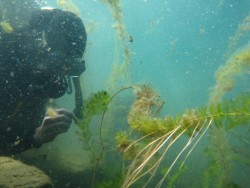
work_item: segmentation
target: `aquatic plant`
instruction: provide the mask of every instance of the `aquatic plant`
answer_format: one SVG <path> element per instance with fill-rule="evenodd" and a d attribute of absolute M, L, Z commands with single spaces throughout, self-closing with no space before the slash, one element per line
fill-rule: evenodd
<path fill-rule="evenodd" d="M 112 71 L 110 77 L 107 82 L 109 88 L 113 91 L 117 90 L 117 87 L 119 83 L 123 80 L 125 85 L 129 85 L 132 83 L 129 83 L 131 76 L 131 72 L 130 68 L 131 62 L 131 51 L 128 44 L 134 40 L 131 40 L 132 36 L 128 34 L 125 23 L 124 22 L 124 17 L 122 12 L 122 8 L 121 1 L 119 0 L 101 0 L 101 2 L 105 3 L 108 5 L 111 12 L 113 16 L 115 22 L 113 25 L 114 30 L 115 28 L 117 42 L 120 43 L 121 48 L 123 56 L 123 62 L 119 64 L 119 45 L 116 46 L 115 51 L 114 63 Z"/>
<path fill-rule="evenodd" d="M 94 94 L 93 94 L 84 101 L 84 106 L 81 111 L 83 119 L 78 120 L 77 123 L 77 124 L 81 131 L 77 131 L 80 136 L 79 138 L 85 143 L 86 143 L 89 150 L 93 152 L 92 153 L 95 157 L 96 155 L 94 151 L 93 151 L 92 147 L 89 146 L 89 141 L 91 137 L 91 133 L 89 129 L 89 126 L 93 117 L 97 115 L 101 115 L 106 107 L 110 98 L 111 97 L 109 93 L 105 91 L 100 91 Z"/>
<path fill-rule="evenodd" d="M 239 23 L 238 27 L 233 36 L 230 38 L 228 48 L 228 54 L 231 54 L 235 49 L 235 48 L 240 40 L 241 39 L 246 36 L 246 35 L 250 30 L 250 12 L 243 20 L 241 23 Z"/>
<path fill-rule="evenodd" d="M 235 82 L 236 78 L 243 75 L 244 73 L 249 74 L 250 70 L 250 44 L 247 37 L 247 34 L 249 34 L 250 28 L 250 14 L 248 14 L 238 26 L 237 31 L 236 29 L 235 33 L 230 39 L 228 47 L 228 59 L 224 65 L 223 65 L 217 70 L 216 75 L 216 84 L 211 90 L 209 103 L 216 103 L 221 100 L 221 99 L 224 95 L 225 94 L 230 91 L 235 87 Z M 241 39 L 244 39 L 244 37 L 247 39 L 242 41 L 248 41 L 248 43 L 243 47 L 236 48 L 238 44 Z"/>
<path fill-rule="evenodd" d="M 102 0 L 102 2 L 106 3 L 109 7 L 113 16 L 115 23 L 113 26 L 116 31 L 117 36 L 120 40 L 123 49 L 124 57 L 125 58 L 126 58 L 125 62 L 129 62 L 130 60 L 130 52 L 131 52 L 128 45 L 128 42 L 131 42 L 130 38 L 132 37 L 128 34 L 124 21 L 124 19 L 122 11 L 121 1 L 119 0 Z"/>
<path fill-rule="evenodd" d="M 222 137 L 218 138 L 220 130 L 230 130 L 235 127 L 245 125 L 250 122 L 250 93 L 246 92 L 233 99 L 224 100 L 216 104 L 214 103 L 200 108 L 187 110 L 182 114 L 175 117 L 171 116 L 166 116 L 165 118 L 161 118 L 159 113 L 164 104 L 159 95 L 152 89 L 151 85 L 143 85 L 123 88 L 111 96 L 104 90 L 90 96 L 85 102 L 85 107 L 82 111 L 85 118 L 77 123 L 83 133 L 80 134 L 87 145 L 91 136 L 88 127 L 94 115 L 102 115 L 101 120 L 101 125 L 99 125 L 100 137 L 100 142 L 101 147 L 98 153 L 94 146 L 88 144 L 88 149 L 91 151 L 96 162 L 94 170 L 92 185 L 95 185 L 95 176 L 98 165 L 103 158 L 105 146 L 102 136 L 102 129 L 104 117 L 108 106 L 115 96 L 124 90 L 132 88 L 135 94 L 135 100 L 132 105 L 127 117 L 129 129 L 125 131 L 121 131 L 117 132 L 115 139 L 118 151 L 122 154 L 124 160 L 129 165 L 125 167 L 125 175 L 123 178 L 122 187 L 129 187 L 135 184 L 139 184 L 145 187 L 154 181 L 154 178 L 161 170 L 162 176 L 155 187 L 161 187 L 164 182 L 168 181 L 169 186 L 173 186 L 185 171 L 184 167 L 187 159 L 208 130 L 212 127 L 212 130 L 218 130 L 211 137 L 211 146 L 215 149 L 210 149 L 210 153 L 214 156 L 209 169 L 204 173 L 204 186 L 211 185 L 211 178 L 217 177 L 218 184 L 223 185 L 232 183 L 230 178 L 230 168 L 227 169 L 222 166 L 231 166 L 226 163 L 231 163 L 231 158 L 229 154 L 228 161 L 223 161 L 224 164 L 212 162 L 225 157 L 224 154 L 230 151 L 227 147 L 221 149 L 220 143 L 225 143 L 224 145 L 228 146 L 226 141 Z M 183 137 L 188 139 L 173 159 L 168 159 L 170 150 L 175 147 L 176 143 Z M 177 172 L 173 173 L 173 167 L 180 164 Z M 167 158 L 170 164 L 166 166 L 162 164 Z M 102 182 L 102 186 L 108 186 L 111 182 Z M 217 172 L 221 172 L 225 175 L 216 176 Z M 148 179 L 141 182 L 144 177 Z"/>
<path fill-rule="evenodd" d="M 81 131 L 78 131 L 79 136 L 80 134 L 80 139 L 87 145 L 87 149 L 91 152 L 93 157 L 96 162 L 94 168 L 92 185 L 94 185 L 95 176 L 98 164 L 103 158 L 103 153 L 106 146 L 105 146 L 102 135 L 102 130 L 104 118 L 104 116 L 107 110 L 109 104 L 113 99 L 116 96 L 121 92 L 125 90 L 132 88 L 130 87 L 124 87 L 112 95 L 105 91 L 100 91 L 96 93 L 91 95 L 88 99 L 84 101 L 84 106 L 82 109 L 82 113 L 83 119 L 79 120 L 76 122 Z M 98 151 L 95 146 L 89 144 L 89 141 L 91 137 L 91 133 L 89 128 L 92 118 L 97 115 L 102 115 L 101 118 L 101 122 L 99 126 L 98 125 L 99 131 L 99 135 L 100 141 L 97 143 L 100 143 L 100 147 L 99 145 L 100 150 Z M 104 187 L 105 183 L 103 183 Z"/>
<path fill-rule="evenodd" d="M 226 62 L 225 64 L 220 67 L 216 73 L 216 84 L 212 89 L 210 95 L 210 99 L 209 103 L 218 103 L 224 95 L 226 93 L 230 91 L 234 88 L 235 82 L 236 77 L 241 75 L 245 73 L 249 75 L 250 67 L 250 43 L 246 46 L 238 50 L 230 56 L 230 57 Z"/>
<path fill-rule="evenodd" d="M 118 145 L 119 151 L 123 153 L 127 159 L 131 151 L 133 151 L 131 157 L 133 159 L 129 166 L 123 183 L 123 187 L 129 187 L 137 182 L 142 178 L 146 176 L 148 180 L 144 183 L 144 187 L 150 183 L 155 175 L 158 169 L 161 168 L 162 161 L 166 158 L 169 151 L 179 139 L 185 135 L 189 138 L 186 143 L 178 153 L 156 186 L 157 187 L 161 187 L 166 178 L 169 174 L 173 167 L 180 158 L 186 151 L 180 170 L 182 168 L 186 160 L 192 151 L 207 131 L 212 125 L 216 128 L 225 128 L 226 130 L 231 129 L 236 126 L 241 126 L 250 123 L 250 93 L 245 93 L 232 100 L 225 100 L 216 104 L 212 104 L 202 108 L 188 110 L 182 115 L 175 117 L 170 117 L 168 116 L 164 119 L 156 116 L 155 113 L 163 104 L 156 93 L 152 89 L 150 86 L 144 86 L 136 89 L 136 99 L 132 106 L 128 116 L 128 122 L 131 129 L 130 133 L 135 132 L 139 133 L 137 139 L 134 139 L 128 135 L 125 134 L 119 135 L 116 138 Z M 221 181 L 230 182 L 225 180 L 221 176 Z M 141 148 L 137 150 L 136 148 Z"/>
<path fill-rule="evenodd" d="M 178 180 L 183 174 L 187 169 L 187 168 L 188 167 L 184 166 L 176 172 L 174 173 L 169 175 L 167 179 L 167 188 L 174 188 L 176 183 L 177 183 Z M 164 171 L 162 172 L 163 176 L 168 169 L 167 167 L 164 173 Z"/>
<path fill-rule="evenodd" d="M 223 101 L 217 104 L 213 104 L 197 109 L 188 110 L 183 114 L 176 117 L 168 116 L 165 119 L 160 117 L 159 112 L 163 105 L 163 103 L 159 96 L 150 85 L 133 86 L 135 94 L 135 100 L 131 107 L 134 113 L 129 113 L 130 120 L 136 127 L 122 132 L 118 132 L 116 137 L 117 145 L 119 151 L 124 157 L 123 159 L 124 167 L 119 167 L 119 171 L 112 161 L 112 166 L 105 167 L 100 161 L 104 159 L 104 153 L 102 149 L 99 154 L 93 144 L 89 147 L 96 153 L 92 160 L 96 162 L 95 170 L 101 177 L 101 181 L 97 175 L 96 181 L 93 181 L 92 187 L 142 187 L 148 185 L 152 187 L 150 183 L 158 182 L 159 170 L 161 174 L 158 187 L 163 186 L 173 187 L 187 170 L 186 167 L 186 160 L 197 144 L 204 136 L 206 132 L 210 127 L 214 129 L 223 129 L 223 132 L 230 130 L 237 126 L 246 125 L 250 120 L 250 96 L 248 92 L 238 96 L 237 98 Z M 213 156 L 206 172 L 203 182 L 207 182 L 207 187 L 211 187 L 213 181 L 216 176 L 216 182 L 221 185 L 235 183 L 231 181 L 230 172 L 231 168 L 224 169 L 223 166 L 229 166 L 234 156 L 230 155 L 227 162 L 221 164 L 217 159 L 222 160 L 224 156 L 220 153 L 228 154 L 228 147 L 220 148 L 222 143 L 229 144 L 221 138 L 217 138 L 222 133 L 211 133 L 211 143 L 209 146 L 209 155 Z M 108 106 L 114 97 L 127 88 L 124 88 L 112 95 L 104 91 L 93 94 L 85 100 L 85 107 L 82 111 L 86 117 L 91 114 L 102 115 L 102 121 Z M 188 139 L 184 144 L 173 160 L 168 154 L 175 154 L 169 151 L 174 148 L 176 143 L 183 137 Z M 155 127 L 151 130 L 143 126 L 137 126 L 136 123 L 140 124 L 140 118 L 146 118 L 151 121 L 146 125 Z M 117 169 L 119 174 L 114 175 L 113 180 L 109 173 Z M 102 127 L 98 122 L 97 129 Z M 224 177 L 223 170 L 228 173 Z M 103 148 L 107 146 L 107 143 L 103 144 Z M 161 122 L 159 128 L 157 121 Z M 101 144 L 98 140 L 95 144 Z M 167 129 L 163 126 L 169 126 Z M 92 111 L 97 113 L 90 113 Z"/>
<path fill-rule="evenodd" d="M 209 148 L 208 147 L 207 152 L 211 161 L 208 166 L 207 170 L 205 171 L 205 175 L 203 185 L 205 187 L 227 187 L 231 180 L 231 173 L 232 156 L 233 154 L 229 146 L 230 146 L 227 140 L 226 136 L 226 132 L 224 127 L 214 127 L 211 129 L 210 140 L 211 140 Z"/>

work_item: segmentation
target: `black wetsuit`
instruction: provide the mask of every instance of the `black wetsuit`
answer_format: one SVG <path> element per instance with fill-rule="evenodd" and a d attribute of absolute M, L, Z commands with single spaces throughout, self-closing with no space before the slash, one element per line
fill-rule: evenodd
<path fill-rule="evenodd" d="M 6 155 L 18 153 L 32 147 L 39 147 L 34 144 L 33 137 L 36 128 L 41 125 L 45 112 L 45 106 L 49 98 L 58 98 L 65 94 L 68 86 L 64 76 L 60 77 L 54 74 L 34 74 L 33 69 L 39 62 L 46 61 L 50 55 L 54 44 L 55 48 L 57 39 L 59 43 L 60 38 L 55 38 L 54 42 L 52 38 L 51 46 L 44 47 L 42 34 L 41 23 L 34 21 L 37 26 L 35 30 L 31 27 L 23 28 L 19 30 L 15 30 L 11 33 L 7 33 L 2 29 L 0 29 L 0 83 L 1 87 L 0 92 L 0 155 Z M 86 37 L 85 28 L 76 39 L 80 38 L 82 41 L 70 42 L 72 46 L 68 45 L 62 49 L 58 50 L 66 50 L 63 54 L 75 56 L 77 52 L 79 57 L 83 55 L 83 53 L 86 45 L 81 43 L 86 41 Z M 79 42 L 80 47 L 72 50 L 68 48 L 76 48 L 77 42 Z M 67 54 L 66 52 L 72 52 L 72 54 Z M 61 15 L 60 17 L 56 19 L 62 19 Z M 59 44 L 60 49 L 63 46 Z M 48 27 L 47 30 L 52 31 Z M 60 33 L 63 29 L 59 29 Z M 58 29 L 56 27 L 55 33 Z"/>
<path fill-rule="evenodd" d="M 49 98 L 57 98 L 63 95 L 67 89 L 67 85 L 63 79 L 59 79 L 54 82 L 51 82 L 51 78 L 41 75 L 35 77 L 32 73 L 32 68 L 31 63 L 35 62 L 37 58 L 41 58 L 43 50 L 39 48 L 34 41 L 36 40 L 33 36 L 22 31 L 23 32 L 15 32 L 10 34 L 2 32 L 0 43 L 0 83 L 1 87 L 0 92 L 0 154 L 11 153 L 16 153 L 31 147 L 33 147 L 33 135 L 35 130 L 42 122 L 45 113 L 44 106 Z M 38 52 L 41 50 L 41 54 Z"/>

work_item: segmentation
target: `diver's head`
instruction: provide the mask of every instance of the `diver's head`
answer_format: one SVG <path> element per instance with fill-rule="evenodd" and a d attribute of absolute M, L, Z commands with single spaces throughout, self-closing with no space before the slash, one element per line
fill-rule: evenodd
<path fill-rule="evenodd" d="M 85 50 L 87 37 L 86 32 L 84 25 L 82 21 L 78 16 L 73 13 L 67 11 L 63 11 L 58 9 L 42 9 L 36 11 L 31 18 L 30 25 L 32 31 L 36 34 L 39 39 L 38 41 L 38 45 L 41 50 L 38 54 L 38 63 L 37 68 L 41 67 L 41 71 L 45 70 L 64 75 L 75 76 L 79 76 L 85 69 L 84 61 L 82 59 Z"/>

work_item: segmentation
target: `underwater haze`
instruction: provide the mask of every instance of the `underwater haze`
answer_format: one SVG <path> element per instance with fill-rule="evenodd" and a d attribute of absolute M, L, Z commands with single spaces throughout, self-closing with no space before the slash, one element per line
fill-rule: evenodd
<path fill-rule="evenodd" d="M 55 187 L 70 187 L 74 188 L 97 187 L 103 188 L 114 187 L 174 187 L 178 188 L 189 187 L 247 188 L 250 184 L 250 89 L 250 0 L 91 0 L 53 0 L 41 1 L 37 0 L 40 6 L 48 6 L 73 12 L 79 15 L 84 22 L 88 35 L 86 51 L 83 57 L 86 63 L 86 70 L 81 77 L 83 97 L 89 111 L 85 115 L 86 120 L 72 126 L 68 132 L 57 137 L 53 142 L 46 144 L 39 149 L 33 149 L 16 156 L 20 160 L 38 167 L 51 177 Z M 57 106 L 74 110 L 74 95 L 67 95 L 55 101 Z"/>

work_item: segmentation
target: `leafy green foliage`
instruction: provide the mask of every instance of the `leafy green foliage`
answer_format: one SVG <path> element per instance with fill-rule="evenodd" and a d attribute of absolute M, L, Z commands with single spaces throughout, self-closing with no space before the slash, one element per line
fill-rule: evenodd
<path fill-rule="evenodd" d="M 179 135 L 184 134 L 188 135 L 191 138 L 199 133 L 204 131 L 203 125 L 220 130 L 226 130 L 234 128 L 236 126 L 244 125 L 250 122 L 250 93 L 248 92 L 241 95 L 234 99 L 226 100 L 216 104 L 212 104 L 201 108 L 188 110 L 184 113 L 175 117 L 169 116 L 162 118 L 151 112 L 151 110 L 158 106 L 162 107 L 159 97 L 152 91 L 146 88 L 146 90 L 140 90 L 141 97 L 138 97 L 133 105 L 133 111 L 130 111 L 128 118 L 129 130 L 122 132 L 118 132 L 115 138 L 118 148 L 124 159 L 129 161 L 135 159 L 139 160 L 133 164 L 135 168 L 141 161 L 143 165 L 147 163 L 149 171 L 153 171 L 153 167 L 156 162 L 161 159 L 161 153 L 155 152 L 157 154 L 154 154 L 155 147 L 163 146 L 164 141 L 172 131 L 173 134 L 173 139 L 178 139 Z M 219 183 L 217 184 L 223 186 L 231 183 L 229 175 L 230 173 L 230 169 L 226 169 L 227 165 L 233 157 L 227 147 L 221 148 L 217 147 L 219 142 L 227 146 L 221 137 L 221 140 L 215 139 L 215 143 L 209 151 L 210 155 L 213 155 L 214 159 L 211 163 L 211 167 L 204 175 L 204 186 L 208 187 L 212 184 L 211 179 Z M 89 143 L 91 136 L 89 129 L 89 125 L 93 117 L 105 113 L 108 104 L 117 93 L 113 96 L 111 96 L 105 91 L 101 91 L 90 96 L 85 102 L 85 108 L 81 110 L 85 118 L 77 123 L 82 132 L 80 133 L 83 139 L 98 161 L 99 157 L 97 157 L 94 149 Z M 173 173 L 172 176 L 166 176 L 170 187 L 173 187 L 178 179 L 185 170 L 184 169 L 177 173 Z M 109 187 L 111 182 L 101 183 L 103 187 Z M 151 160 L 151 150 L 153 158 Z M 172 141 L 170 138 L 170 144 Z M 154 141 L 159 141 L 159 143 Z M 100 155 L 102 155 L 102 150 Z"/>
<path fill-rule="evenodd" d="M 213 123 L 218 127 L 222 126 L 228 129 L 232 128 L 236 126 L 240 126 L 245 125 L 250 122 L 250 93 L 248 92 L 238 96 L 237 98 L 233 99 L 225 100 L 219 103 L 215 104 L 211 104 L 205 107 L 194 109 L 187 110 L 185 113 L 176 117 L 167 116 L 165 119 L 154 117 L 138 115 L 134 115 L 135 119 L 131 125 L 130 125 L 132 129 L 141 133 L 144 135 L 154 133 L 159 133 L 157 134 L 153 134 L 157 137 L 161 135 L 165 134 L 180 125 L 181 125 L 180 131 L 187 129 L 186 133 L 190 136 L 196 126 L 203 121 L 208 119 L 213 118 Z"/>
<path fill-rule="evenodd" d="M 250 93 L 246 92 L 238 96 L 234 99 L 226 99 L 223 101 L 217 104 L 212 104 L 208 106 L 206 111 L 207 117 L 213 117 L 214 121 L 214 123 L 217 127 L 221 127 L 222 126 L 228 129 L 230 129 L 236 126 L 240 126 L 245 125 L 250 122 Z"/>
<path fill-rule="evenodd" d="M 232 152 L 226 136 L 226 132 L 224 128 L 223 127 L 217 128 L 218 127 L 213 127 L 211 131 L 211 133 L 212 133 L 210 137 L 211 143 L 209 148 L 208 149 L 208 153 L 210 156 L 211 163 L 210 161 L 209 165 L 210 173 L 208 170 L 207 178 L 208 176 L 210 180 L 213 179 L 213 183 L 216 183 L 213 186 L 220 188 L 221 187 L 226 187 L 226 185 L 230 183 L 232 167 L 231 165 L 232 163 Z"/>
<path fill-rule="evenodd" d="M 88 143 L 91 137 L 91 134 L 89 130 L 89 126 L 93 117 L 96 115 L 101 115 L 103 112 L 110 99 L 111 98 L 109 93 L 105 91 L 100 91 L 96 93 L 91 95 L 88 99 L 84 101 L 85 106 L 86 107 L 82 109 L 83 119 L 78 121 L 77 124 L 79 128 L 80 128 L 82 132 L 78 133 L 82 135 L 82 139 L 87 143 Z"/>
<path fill-rule="evenodd" d="M 173 135 L 172 138 L 178 140 L 182 134 L 186 134 L 190 139 L 191 143 L 197 135 L 201 138 L 209 127 L 209 130 L 214 129 L 219 131 L 214 134 L 209 152 L 214 159 L 209 166 L 211 166 L 205 174 L 203 183 L 204 187 L 209 187 L 214 184 L 218 187 L 231 185 L 232 183 L 230 177 L 230 166 L 233 156 L 230 148 L 225 138 L 221 135 L 233 128 L 237 126 L 247 125 L 250 121 L 250 93 L 248 92 L 242 94 L 233 99 L 228 99 L 216 104 L 211 104 L 205 107 L 187 110 L 182 114 L 175 117 L 169 116 L 162 118 L 155 115 L 150 111 L 156 103 L 155 101 L 159 100 L 153 92 L 147 92 L 152 95 L 145 95 L 145 90 L 141 90 L 141 94 L 143 97 L 138 96 L 132 107 L 128 117 L 129 121 L 128 122 L 131 129 L 128 134 L 124 131 L 122 135 L 118 135 L 119 141 L 119 146 L 123 146 L 122 149 L 118 147 L 123 156 L 129 155 L 130 151 L 126 149 L 126 145 L 133 146 L 137 154 L 131 166 L 134 171 L 145 166 L 145 170 L 140 169 L 141 175 L 131 173 L 131 181 L 138 176 L 140 178 L 153 169 L 156 165 L 154 162 L 161 159 L 161 152 L 156 151 L 159 146 L 162 146 L 162 152 L 169 147 L 171 147 L 172 140 L 170 139 L 169 143 L 164 146 L 165 141 Z M 180 175 L 176 174 L 171 181 L 169 181 L 171 188 L 177 180 Z M 128 144 L 128 141 L 137 144 Z M 244 161 L 249 161 L 244 158 L 240 158 Z M 137 137 L 131 137 L 131 135 L 137 135 Z M 218 130 L 223 130 L 222 133 Z M 186 146 L 190 143 L 188 141 Z M 194 145 L 195 148 L 196 143 Z"/>
<path fill-rule="evenodd" d="M 172 175 L 168 176 L 167 181 L 168 179 L 167 183 L 168 181 L 167 185 L 167 188 L 174 188 L 176 183 L 177 183 L 178 180 L 184 173 L 187 169 L 187 168 L 188 167 L 184 166 L 181 168 L 176 172 Z"/>

